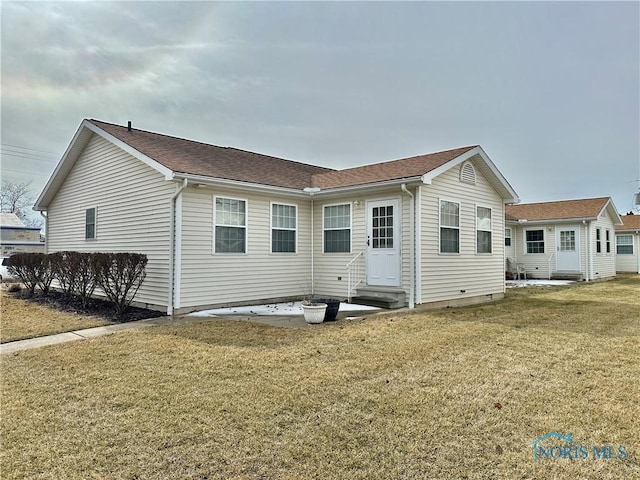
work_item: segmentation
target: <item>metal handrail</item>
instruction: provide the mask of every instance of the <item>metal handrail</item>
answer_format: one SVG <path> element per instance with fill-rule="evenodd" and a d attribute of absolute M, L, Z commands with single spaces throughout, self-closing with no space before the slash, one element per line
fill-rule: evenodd
<path fill-rule="evenodd" d="M 364 278 L 364 251 L 361 251 L 354 256 L 346 265 L 348 281 L 348 286 L 347 299 L 349 303 L 351 300 L 351 296 L 352 292 L 359 284 L 363 282 Z"/>

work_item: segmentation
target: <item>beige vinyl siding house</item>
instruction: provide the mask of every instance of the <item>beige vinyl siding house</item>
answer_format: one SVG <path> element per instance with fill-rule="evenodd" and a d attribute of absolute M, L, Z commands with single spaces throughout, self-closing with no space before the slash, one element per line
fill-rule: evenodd
<path fill-rule="evenodd" d="M 226 147 L 220 147 L 93 120 L 84 120 L 34 207 L 47 213 L 48 252 L 64 250 L 137 252 L 148 254 L 148 276 L 135 299 L 138 304 L 176 314 L 212 307 L 297 299 L 310 295 L 368 302 L 391 296 L 393 306 L 456 305 L 500 298 L 504 292 L 504 204 L 519 202 L 515 192 L 480 146 L 471 146 L 339 171 Z"/>
<path fill-rule="evenodd" d="M 504 276 L 498 277 L 492 272 L 503 268 L 504 256 L 504 207 L 503 200 L 479 169 L 475 169 L 475 179 L 473 183 L 461 181 L 459 168 L 453 168 L 434 179 L 432 184 L 421 187 L 420 223 L 423 234 L 421 240 L 421 267 L 420 276 L 422 300 L 429 302 L 443 302 L 455 304 L 458 299 L 475 297 L 479 299 L 485 296 L 496 296 L 504 293 Z M 459 204 L 459 233 L 460 247 L 458 253 L 445 253 L 440 251 L 440 204 L 443 200 Z M 477 252 L 477 207 L 490 209 L 491 253 Z"/>
<path fill-rule="evenodd" d="M 510 229 L 511 237 L 511 246 L 505 254 L 511 261 L 524 266 L 528 278 L 564 278 L 588 281 L 602 279 L 615 276 L 614 226 L 622 223 L 610 197 L 597 198 L 513 205 L 506 206 L 506 222 L 505 227 Z"/>
<path fill-rule="evenodd" d="M 179 309 L 189 309 L 212 305 L 232 305 L 241 303 L 271 301 L 305 295 L 310 283 L 311 254 L 310 249 L 310 199 L 302 197 L 292 197 L 220 188 L 206 188 L 188 187 L 182 195 L 180 262 L 181 270 L 176 278 L 180 279 L 179 294 L 175 307 Z M 216 199 L 238 199 L 246 202 L 246 250 L 242 253 L 232 253 L 216 252 L 214 248 L 215 229 L 214 222 L 214 205 Z M 297 219 L 295 230 L 295 252 L 272 252 L 271 211 L 273 205 L 284 205 L 296 207 Z"/>
<path fill-rule="evenodd" d="M 169 235 L 169 206 L 174 187 L 158 172 L 99 136 L 93 135 L 65 179 L 47 209 L 47 253 L 69 250 L 85 252 L 128 252 L 145 253 L 148 257 L 147 276 L 135 299 L 139 304 L 155 306 L 165 304 L 168 294 Z M 86 238 L 85 226 L 87 209 L 95 209 L 95 238 Z"/>
<path fill-rule="evenodd" d="M 621 217 L 623 224 L 615 226 L 615 237 L 616 271 L 622 273 L 640 273 L 640 215 L 624 215 Z"/>

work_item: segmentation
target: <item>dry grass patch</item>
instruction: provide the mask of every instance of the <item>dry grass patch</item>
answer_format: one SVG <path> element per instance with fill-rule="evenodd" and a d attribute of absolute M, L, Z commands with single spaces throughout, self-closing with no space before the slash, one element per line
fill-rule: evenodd
<path fill-rule="evenodd" d="M 10 478 L 417 478 L 552 478 L 615 479 L 640 477 L 640 384 L 639 295 L 628 301 L 627 289 L 638 292 L 640 278 L 598 284 L 511 293 L 505 302 L 461 309 L 379 316 L 360 321 L 296 330 L 223 320 L 126 332 L 94 340 L 24 352 L 3 358 L 3 477 Z M 533 460 L 532 440 L 551 431 L 570 432 L 579 445 L 625 445 L 629 456 L 624 460 Z M 581 299 L 598 299 L 581 308 Z"/>
<path fill-rule="evenodd" d="M 68 313 L 54 310 L 42 305 L 16 298 L 0 290 L 0 342 L 3 343 L 47 335 L 111 324 L 109 322 L 93 317 Z"/>

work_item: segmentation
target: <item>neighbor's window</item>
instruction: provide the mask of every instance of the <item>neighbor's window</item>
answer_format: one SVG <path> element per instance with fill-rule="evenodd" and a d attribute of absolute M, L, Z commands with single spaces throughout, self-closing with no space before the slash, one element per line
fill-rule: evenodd
<path fill-rule="evenodd" d="M 505 246 L 511 246 L 511 228 L 505 228 Z"/>
<path fill-rule="evenodd" d="M 526 230 L 526 243 L 527 253 L 544 253 L 544 230 Z"/>
<path fill-rule="evenodd" d="M 214 215 L 215 232 L 214 253 L 246 253 L 246 200 L 215 197 Z"/>
<path fill-rule="evenodd" d="M 460 207 L 459 203 L 444 200 L 440 200 L 440 253 L 459 253 L 460 242 L 459 241 L 460 230 L 459 225 L 459 213 Z"/>
<path fill-rule="evenodd" d="M 476 223 L 477 245 L 477 253 L 491 253 L 492 251 L 491 213 L 491 209 L 489 208 L 477 206 L 476 209 Z"/>
<path fill-rule="evenodd" d="M 85 210 L 85 239 L 96 239 L 96 209 L 95 207 L 89 208 Z"/>
<path fill-rule="evenodd" d="M 601 245 L 601 232 L 600 228 L 596 228 L 596 253 L 601 253 L 602 250 Z"/>
<path fill-rule="evenodd" d="M 633 235 L 616 235 L 616 253 L 620 255 L 633 255 Z"/>
<path fill-rule="evenodd" d="M 275 204 L 271 204 L 271 231 L 272 253 L 296 253 L 296 248 L 297 209 L 296 205 Z"/>
<path fill-rule="evenodd" d="M 324 253 L 351 252 L 350 244 L 351 236 L 351 207 L 349 203 L 340 205 L 324 206 L 323 226 L 324 232 Z"/>
<path fill-rule="evenodd" d="M 610 235 L 610 231 L 608 228 L 605 232 L 606 244 L 606 253 L 611 253 L 611 246 Z"/>

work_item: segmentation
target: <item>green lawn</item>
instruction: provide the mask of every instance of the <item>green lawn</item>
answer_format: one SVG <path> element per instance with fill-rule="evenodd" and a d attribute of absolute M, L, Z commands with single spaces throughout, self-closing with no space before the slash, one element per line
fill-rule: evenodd
<path fill-rule="evenodd" d="M 425 479 L 554 478 L 607 479 L 640 478 L 640 276 L 624 276 L 612 281 L 586 285 L 511 290 L 504 301 L 466 308 L 377 316 L 362 320 L 298 329 L 282 329 L 235 321 L 213 320 L 198 323 L 129 331 L 95 339 L 2 356 L 2 478 L 220 478 Z M 576 445 L 625 447 L 626 459 L 534 460 L 532 441 L 552 431 L 572 434 Z"/>

